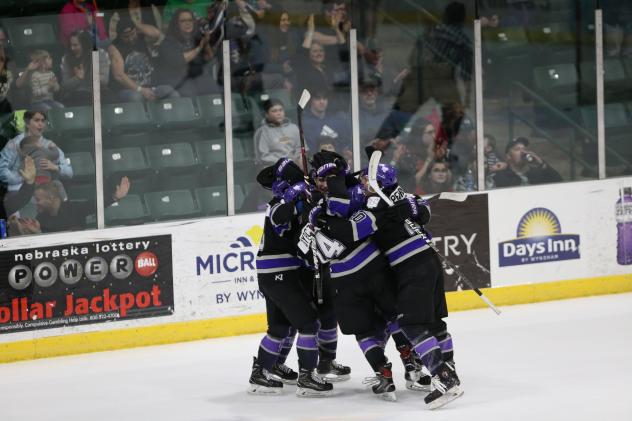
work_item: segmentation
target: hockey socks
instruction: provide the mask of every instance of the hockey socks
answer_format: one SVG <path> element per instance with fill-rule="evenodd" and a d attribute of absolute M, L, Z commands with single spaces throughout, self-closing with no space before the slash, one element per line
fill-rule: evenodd
<path fill-rule="evenodd" d="M 446 361 L 453 361 L 454 357 L 453 344 L 451 335 L 447 331 L 443 331 L 436 336 L 439 346 L 442 352 L 443 360 Z"/>
<path fill-rule="evenodd" d="M 330 329 L 319 328 L 317 335 L 317 339 L 319 350 L 320 360 L 333 360 L 336 358 L 337 344 L 337 326 Z"/>
<path fill-rule="evenodd" d="M 260 343 L 257 359 L 256 359 L 258 364 L 267 370 L 271 369 L 277 361 L 277 359 L 280 354 L 283 339 L 274 337 L 268 334 L 269 335 L 264 336 Z"/>
<path fill-rule="evenodd" d="M 316 336 L 315 334 L 311 334 L 299 333 L 296 343 L 296 346 L 300 368 L 311 371 L 317 366 L 318 360 L 318 348 Z"/>
<path fill-rule="evenodd" d="M 284 364 L 291 349 L 293 345 L 297 331 L 293 328 L 291 328 L 288 334 L 283 341 L 282 345 L 277 361 L 278 364 Z"/>
<path fill-rule="evenodd" d="M 383 366 L 388 362 L 385 356 L 381 341 L 376 338 L 371 336 L 372 337 L 366 337 L 361 339 L 357 339 L 359 345 L 365 357 L 369 363 L 374 372 L 379 371 L 379 368 Z"/>

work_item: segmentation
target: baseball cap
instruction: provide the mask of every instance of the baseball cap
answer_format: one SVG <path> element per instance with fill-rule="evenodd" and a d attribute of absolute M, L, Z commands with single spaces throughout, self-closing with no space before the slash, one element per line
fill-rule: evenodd
<path fill-rule="evenodd" d="M 508 143 L 505 149 L 505 153 L 508 153 L 512 148 L 518 144 L 521 144 L 528 148 L 529 142 L 528 138 L 522 137 L 517 137 Z"/>

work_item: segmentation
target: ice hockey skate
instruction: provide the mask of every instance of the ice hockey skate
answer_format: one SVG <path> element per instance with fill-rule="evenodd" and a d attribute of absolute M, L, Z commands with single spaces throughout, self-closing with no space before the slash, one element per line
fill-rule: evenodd
<path fill-rule="evenodd" d="M 375 376 L 367 378 L 363 381 L 363 384 L 371 386 L 373 393 L 383 400 L 394 402 L 397 400 L 395 392 L 396 389 L 392 377 L 392 363 L 388 363 L 381 367 L 380 367 Z"/>
<path fill-rule="evenodd" d="M 430 376 L 422 371 L 423 366 L 420 360 L 416 358 L 410 347 L 410 346 L 397 347 L 400 354 L 400 359 L 401 359 L 405 369 L 406 388 L 413 391 L 425 392 L 427 393 L 431 391 L 431 376 Z"/>
<path fill-rule="evenodd" d="M 321 397 L 330 396 L 333 392 L 333 385 L 330 383 L 323 380 L 318 376 L 316 374 L 314 370 L 300 369 L 297 383 L 298 389 L 297 387 L 296 395 L 300 397 Z"/>
<path fill-rule="evenodd" d="M 351 368 L 347 366 L 342 365 L 336 362 L 336 360 L 320 360 L 318 364 L 317 371 L 317 375 L 324 380 L 328 382 L 338 382 L 345 381 L 350 379 Z"/>
<path fill-rule="evenodd" d="M 424 399 L 429 409 L 437 409 L 456 399 L 462 395 L 463 391 L 460 386 L 460 382 L 453 368 L 448 363 L 443 363 L 439 368 L 432 380 L 432 392 L 427 395 Z"/>
<path fill-rule="evenodd" d="M 297 383 L 298 373 L 293 370 L 289 367 L 284 364 L 280 364 L 276 363 L 269 372 L 269 373 L 273 379 L 280 381 L 285 384 L 294 385 Z"/>
<path fill-rule="evenodd" d="M 283 386 L 283 382 L 271 378 L 271 375 L 268 371 L 258 364 L 256 357 L 253 357 L 253 363 L 252 372 L 249 381 L 250 385 L 248 393 L 262 395 L 276 395 L 281 394 Z"/>

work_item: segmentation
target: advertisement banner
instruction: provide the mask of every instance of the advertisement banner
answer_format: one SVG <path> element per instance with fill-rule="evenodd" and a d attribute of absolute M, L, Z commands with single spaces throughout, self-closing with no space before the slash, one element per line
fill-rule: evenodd
<path fill-rule="evenodd" d="M 265 311 L 265 303 L 263 295 L 258 288 L 256 268 L 256 257 L 263 231 L 264 214 L 257 214 L 231 218 L 231 223 L 214 227 L 213 238 L 191 242 L 191 252 L 187 258 L 186 270 L 195 269 L 191 285 L 199 285 L 200 287 L 196 296 L 196 305 L 199 309 L 197 315 L 202 316 L 217 317 L 260 313 Z"/>
<path fill-rule="evenodd" d="M 492 282 L 494 287 L 512 285 L 569 280 L 631 273 L 632 255 L 632 205 L 632 189 L 628 188 L 632 182 L 628 179 L 614 179 L 595 182 L 570 183 L 494 191 L 490 198 L 490 209 L 494 210 L 490 235 L 491 246 Z"/>
<path fill-rule="evenodd" d="M 446 199 L 439 199 L 431 203 L 431 210 L 432 214 L 430 222 L 426 227 L 433 237 L 434 242 L 440 253 L 457 266 L 470 281 L 479 289 L 491 286 L 490 272 L 488 200 L 487 194 L 468 195 L 466 200 L 462 202 Z M 452 291 L 470 288 L 462 282 L 453 271 L 444 272 L 446 291 Z"/>
<path fill-rule="evenodd" d="M 120 320 L 126 320 L 174 314 L 174 305 L 171 239 L 170 234 L 149 237 L 142 237 L 12 250 L 0 252 L 0 333 L 7 333 Z"/>

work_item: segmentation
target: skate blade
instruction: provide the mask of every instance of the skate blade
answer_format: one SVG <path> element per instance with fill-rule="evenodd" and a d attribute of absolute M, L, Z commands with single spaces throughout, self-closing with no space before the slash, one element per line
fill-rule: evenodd
<path fill-rule="evenodd" d="M 271 378 L 280 381 L 284 384 L 291 385 L 295 385 L 297 384 L 297 380 L 294 380 L 284 379 L 276 375 L 271 375 Z"/>
<path fill-rule="evenodd" d="M 428 408 L 432 410 L 437 409 L 444 406 L 449 403 L 463 395 L 464 391 L 457 386 L 451 389 L 439 398 L 427 404 Z"/>
<path fill-rule="evenodd" d="M 251 384 L 247 392 L 252 395 L 280 395 L 282 392 L 282 388 L 275 388 L 263 386 L 259 385 Z"/>
<path fill-rule="evenodd" d="M 417 392 L 430 393 L 431 391 L 431 386 L 429 385 L 422 385 L 416 382 L 411 381 L 407 380 L 406 383 L 406 388 L 409 390 Z"/>
<path fill-rule="evenodd" d="M 346 375 L 327 374 L 322 374 L 316 373 L 317 376 L 321 379 L 327 382 L 331 383 L 342 382 L 346 381 L 350 379 L 350 375 L 346 374 Z"/>
<path fill-rule="evenodd" d="M 395 392 L 383 392 L 385 393 L 378 394 L 378 397 L 383 400 L 391 402 L 396 402 L 397 400 L 397 398 Z"/>
<path fill-rule="evenodd" d="M 317 391 L 310 389 L 305 388 L 301 388 L 299 387 L 296 392 L 296 396 L 299 397 L 304 397 L 309 398 L 313 397 L 316 398 L 323 397 L 327 397 L 333 395 L 333 389 L 328 391 Z"/>

